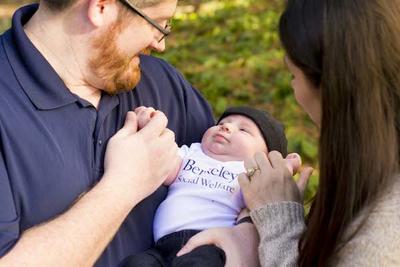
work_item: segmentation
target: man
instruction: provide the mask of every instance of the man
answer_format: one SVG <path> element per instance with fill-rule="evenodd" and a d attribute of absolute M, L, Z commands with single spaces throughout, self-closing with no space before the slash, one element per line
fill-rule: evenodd
<path fill-rule="evenodd" d="M 42 0 L 40 4 L 22 8 L 14 14 L 12 28 L 0 36 L 0 266 L 116 266 L 126 255 L 145 250 L 152 244 L 152 221 L 155 209 L 165 195 L 165 188 L 159 187 L 178 158 L 174 135 L 179 145 L 196 142 L 213 121 L 209 107 L 202 97 L 167 63 L 149 56 L 138 56 L 145 49 L 163 51 L 165 46 L 165 37 L 169 32 L 168 21 L 176 10 L 176 0 L 140 0 L 128 2 L 121 0 Z M 137 129 L 136 115 L 129 111 L 140 105 L 152 106 L 164 112 L 169 120 L 159 111 L 143 129 Z M 253 233 L 253 226 L 237 226 L 237 234 Z"/>

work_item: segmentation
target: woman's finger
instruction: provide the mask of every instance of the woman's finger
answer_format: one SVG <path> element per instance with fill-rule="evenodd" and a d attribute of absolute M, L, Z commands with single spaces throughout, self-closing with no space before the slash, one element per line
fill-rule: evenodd
<path fill-rule="evenodd" d="M 274 169 L 282 167 L 284 165 L 285 165 L 283 158 L 280 152 L 274 150 L 268 153 L 268 157 L 271 164 L 272 168 L 275 168 Z"/>
<path fill-rule="evenodd" d="M 246 159 L 244 162 L 244 166 L 246 170 L 252 168 L 257 167 L 257 164 L 254 158 L 255 157 L 253 157 Z"/>
<path fill-rule="evenodd" d="M 297 182 L 297 185 L 299 189 L 301 195 L 303 198 L 304 193 L 308 183 L 309 179 L 310 178 L 313 171 L 313 168 L 311 167 L 304 167 L 300 172 L 299 178 Z"/>
<path fill-rule="evenodd" d="M 247 175 L 245 174 L 247 173 L 241 173 L 238 177 L 238 181 L 241 189 L 243 190 L 241 191 L 247 191 L 247 189 L 250 185 L 251 181 Z"/>
<path fill-rule="evenodd" d="M 296 174 L 299 170 L 301 166 L 302 162 L 300 155 L 296 153 L 289 153 L 285 159 L 287 167 L 292 174 L 292 175 Z"/>
<path fill-rule="evenodd" d="M 254 157 L 254 158 L 256 162 L 256 165 L 259 169 L 261 174 L 262 173 L 267 173 L 271 171 L 272 170 L 272 166 L 270 161 L 267 156 L 264 152 L 257 152 Z"/>
<path fill-rule="evenodd" d="M 252 178 L 258 171 L 259 173 L 259 167 L 257 163 L 254 158 L 255 157 L 253 157 L 244 161 L 245 171 L 245 176 L 244 178 L 248 180 Z"/>

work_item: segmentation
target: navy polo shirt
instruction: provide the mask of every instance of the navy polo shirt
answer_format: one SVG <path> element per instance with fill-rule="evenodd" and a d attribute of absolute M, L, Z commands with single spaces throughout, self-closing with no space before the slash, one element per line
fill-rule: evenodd
<path fill-rule="evenodd" d="M 122 126 L 127 112 L 138 106 L 151 106 L 164 112 L 169 120 L 168 127 L 175 132 L 178 145 L 187 144 L 200 141 L 202 135 L 214 122 L 209 106 L 197 91 L 171 66 L 162 60 L 149 56 L 141 56 L 142 79 L 133 91 L 114 96 L 103 94 L 97 111 L 90 103 L 70 92 L 58 75 L 27 37 L 22 27 L 37 9 L 37 5 L 31 5 L 20 9 L 13 15 L 12 28 L 0 36 L 0 257 L 10 250 L 24 231 L 35 225 L 45 222 L 66 211 L 81 193 L 88 191 L 103 175 L 103 160 L 107 142 Z M 128 255 L 148 248 L 153 244 L 152 229 L 154 211 L 165 196 L 166 188 L 161 186 L 157 191 L 134 208 L 95 266 L 115 266 Z"/>

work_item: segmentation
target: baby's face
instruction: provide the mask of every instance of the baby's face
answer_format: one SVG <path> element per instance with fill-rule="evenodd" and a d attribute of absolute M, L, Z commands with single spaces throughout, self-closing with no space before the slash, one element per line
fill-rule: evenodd
<path fill-rule="evenodd" d="M 255 153 L 260 151 L 267 152 L 267 146 L 257 125 L 252 120 L 245 116 L 239 115 L 230 115 L 221 120 L 219 124 L 208 129 L 203 136 L 202 141 L 202 149 L 210 157 L 223 161 L 244 160 L 253 156 Z"/>

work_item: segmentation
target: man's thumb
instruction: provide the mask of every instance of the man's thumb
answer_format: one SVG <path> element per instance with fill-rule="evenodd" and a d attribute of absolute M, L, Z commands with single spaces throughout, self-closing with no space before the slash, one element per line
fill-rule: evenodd
<path fill-rule="evenodd" d="M 123 128 L 122 128 L 126 134 L 133 134 L 137 132 L 138 126 L 138 122 L 136 113 L 132 111 L 129 111 L 126 116 L 125 122 Z"/>

